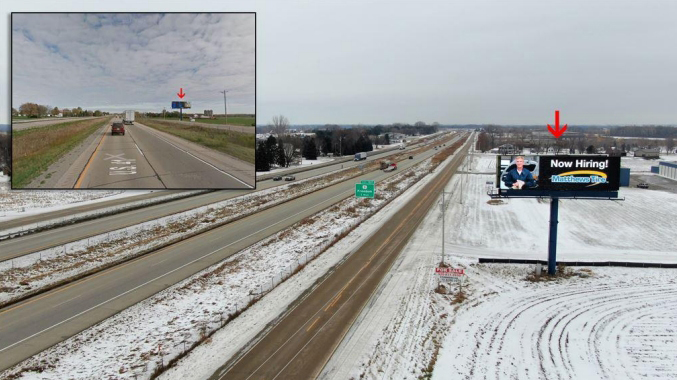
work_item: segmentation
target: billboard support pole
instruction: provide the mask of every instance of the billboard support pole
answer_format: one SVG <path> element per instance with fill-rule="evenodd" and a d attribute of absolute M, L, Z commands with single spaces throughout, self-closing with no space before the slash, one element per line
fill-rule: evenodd
<path fill-rule="evenodd" d="M 550 226 L 549 233 L 548 256 L 548 275 L 556 275 L 556 255 L 557 235 L 558 213 L 559 198 L 552 196 L 550 204 Z"/>
<path fill-rule="evenodd" d="M 180 121 L 182 121 L 182 109 L 184 108 L 180 108 Z"/>

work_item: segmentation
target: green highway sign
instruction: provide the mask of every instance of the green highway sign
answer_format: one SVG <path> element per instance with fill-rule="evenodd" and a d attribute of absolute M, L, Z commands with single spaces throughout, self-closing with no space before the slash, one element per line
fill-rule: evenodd
<path fill-rule="evenodd" d="M 373 180 L 363 180 L 362 179 L 361 184 L 365 184 L 373 186 L 375 185 L 375 181 Z"/>
<path fill-rule="evenodd" d="M 372 180 L 372 183 L 357 183 L 355 189 L 355 196 L 359 198 L 374 198 L 375 191 L 375 187 Z"/>

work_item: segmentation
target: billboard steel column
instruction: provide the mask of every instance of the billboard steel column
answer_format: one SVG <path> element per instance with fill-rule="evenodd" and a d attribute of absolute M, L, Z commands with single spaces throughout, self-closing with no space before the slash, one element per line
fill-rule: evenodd
<path fill-rule="evenodd" d="M 548 275 L 556 275 L 556 256 L 557 234 L 558 214 L 558 210 L 559 198 L 553 197 L 550 204 L 550 226 L 549 233 L 548 256 Z"/>

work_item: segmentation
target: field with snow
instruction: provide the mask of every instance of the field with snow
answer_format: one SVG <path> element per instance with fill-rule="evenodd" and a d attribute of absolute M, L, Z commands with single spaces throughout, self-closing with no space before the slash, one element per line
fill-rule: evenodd
<path fill-rule="evenodd" d="M 677 161 L 677 155 L 664 155 L 659 159 L 647 159 L 636 157 L 621 157 L 621 167 L 631 168 L 630 169 L 631 174 L 638 173 L 650 173 L 651 166 L 658 166 L 660 161 L 665 161 L 672 162 Z"/>
<path fill-rule="evenodd" d="M 455 267 L 465 268 L 467 274 L 463 292 L 465 299 L 457 298 L 457 288 L 449 294 L 439 294 L 434 291 L 438 283 L 434 270 L 442 255 L 442 215 L 439 207 L 433 208 L 379 288 L 376 295 L 351 329 L 322 374 L 322 379 L 414 379 L 431 376 L 435 379 L 594 379 L 677 378 L 677 288 L 677 269 L 627 268 L 604 267 L 565 269 L 565 275 L 551 281 L 527 281 L 535 268 L 525 265 L 477 264 L 477 257 L 493 257 L 546 259 L 549 203 L 532 199 L 511 199 L 500 205 L 489 205 L 484 182 L 493 180 L 494 156 L 474 154 L 471 174 L 454 176 L 445 190 L 453 193 L 447 199 L 445 249 L 447 260 Z M 620 194 L 625 202 L 561 200 L 558 248 L 558 259 L 677 262 L 677 232 L 670 221 L 677 215 L 677 194 L 623 188 Z"/>

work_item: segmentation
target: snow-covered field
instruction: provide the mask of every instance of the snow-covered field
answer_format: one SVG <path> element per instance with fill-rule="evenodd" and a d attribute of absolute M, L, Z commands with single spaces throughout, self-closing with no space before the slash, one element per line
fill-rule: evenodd
<path fill-rule="evenodd" d="M 590 379 L 677 378 L 677 328 L 677 269 L 581 267 L 554 281 L 532 282 L 525 280 L 534 267 L 523 265 L 479 265 L 476 256 L 545 258 L 547 250 L 548 204 L 528 199 L 512 199 L 501 205 L 488 205 L 484 182 L 494 180 L 491 174 L 455 175 L 446 190 L 452 192 L 446 211 L 446 254 L 452 265 L 466 269 L 465 302 L 454 303 L 455 294 L 444 295 L 433 292 L 438 282 L 433 270 L 441 259 L 441 210 L 433 208 L 369 304 L 325 368 L 322 378 L 413 379 L 430 376 L 439 379 Z M 675 224 L 667 222 L 677 214 L 677 195 L 658 191 L 644 192 L 624 188 L 620 191 L 626 202 L 598 201 L 561 201 L 557 258 L 589 260 L 630 260 L 675 262 L 677 254 Z M 493 173 L 493 156 L 474 154 L 472 172 Z M 460 188 L 463 182 L 465 196 L 461 205 Z"/>
<path fill-rule="evenodd" d="M 658 166 L 660 161 L 677 161 L 677 155 L 666 155 L 661 157 L 661 159 L 647 159 L 636 157 L 621 157 L 621 166 L 623 167 L 630 168 L 631 174 L 636 173 L 649 173 L 651 166 Z"/>
<path fill-rule="evenodd" d="M 311 275 L 296 276 L 295 292 L 301 292 L 349 251 L 341 250 L 330 259 L 310 261 L 315 256 L 398 194 L 410 187 L 410 193 L 420 188 L 425 182 L 431 167 L 429 159 L 417 167 L 415 171 L 407 171 L 378 184 L 378 196 L 372 200 L 350 198 L 332 207 L 332 213 L 320 213 L 304 220 L 289 228 L 242 251 L 219 264 L 195 275 L 79 334 L 33 357 L 0 375 L 9 376 L 25 369 L 24 378 L 79 378 L 102 377 L 127 378 L 148 378 L 157 367 L 180 354 L 217 328 L 222 326 L 244 306 L 269 292 L 290 276 L 299 268 L 310 262 L 300 273 L 310 271 Z M 285 297 L 266 298 L 264 314 L 270 321 L 294 298 L 288 299 L 290 293 Z M 239 337 L 258 332 L 267 322 L 261 318 L 252 319 L 243 317 L 234 320 L 240 324 Z M 199 367 L 203 374 L 209 375 L 222 362 L 214 361 L 199 361 Z M 221 345 L 226 344 L 229 349 L 236 349 L 232 341 L 218 340 Z M 193 378 L 203 378 L 192 369 L 187 376 Z M 45 369 L 39 374 L 29 371 L 37 366 Z M 186 362 L 195 364 L 194 358 Z M 276 264 L 271 273 L 271 263 Z"/>

